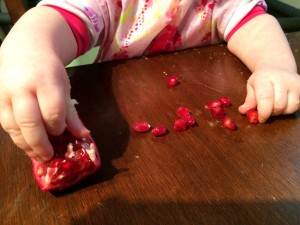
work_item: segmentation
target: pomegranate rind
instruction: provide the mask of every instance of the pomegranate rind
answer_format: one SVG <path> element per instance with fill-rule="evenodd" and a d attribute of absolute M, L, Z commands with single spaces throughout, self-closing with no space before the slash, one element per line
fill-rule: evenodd
<path fill-rule="evenodd" d="M 80 182 L 100 169 L 101 163 L 99 152 L 94 140 L 91 136 L 83 138 L 76 138 L 71 136 L 69 132 L 65 132 L 61 136 L 50 139 L 55 151 L 54 157 L 49 162 L 39 163 L 32 159 L 32 164 L 33 174 L 36 181 L 41 190 L 45 192 L 48 191 L 57 191 L 66 189 Z"/>

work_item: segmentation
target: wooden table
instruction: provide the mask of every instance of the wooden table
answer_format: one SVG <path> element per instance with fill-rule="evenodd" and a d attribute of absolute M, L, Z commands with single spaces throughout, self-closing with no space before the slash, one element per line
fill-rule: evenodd
<path fill-rule="evenodd" d="M 300 224 L 300 113 L 272 118 L 265 124 L 250 125 L 244 116 L 238 113 L 237 108 L 243 102 L 246 93 L 245 85 L 250 72 L 238 59 L 227 51 L 225 44 L 158 56 L 85 66 L 68 69 L 72 84 L 72 96 L 79 101 L 78 109 L 80 116 L 92 133 L 100 149 L 103 164 L 102 169 L 79 185 L 61 193 L 41 192 L 32 177 L 30 161 L 24 153 L 15 147 L 6 133 L 1 130 L 1 150 L 0 167 L 1 175 L 0 202 L 0 224 L 23 224 L 36 225 L 127 224 L 131 225 L 148 224 L 215 224 L 219 225 L 234 224 Z M 207 102 L 224 95 L 231 98 L 233 105 L 225 111 L 235 120 L 238 128 L 235 132 L 226 130 L 203 108 Z M 183 132 L 175 132 L 172 128 L 173 121 L 177 118 L 175 111 L 178 106 L 189 107 L 197 121 L 197 125 Z M 131 132 L 131 122 L 146 120 L 152 125 L 165 124 L 170 132 L 165 136 L 156 139 L 149 133 L 142 134 Z M 288 37 L 300 68 L 300 33 L 290 33 Z M 181 83 L 175 87 L 168 87 L 165 82 L 166 74 L 177 74 Z"/>

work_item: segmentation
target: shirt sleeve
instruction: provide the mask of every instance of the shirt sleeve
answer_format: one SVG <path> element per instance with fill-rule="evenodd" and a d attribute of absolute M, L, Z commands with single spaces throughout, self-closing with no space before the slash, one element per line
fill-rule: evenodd
<path fill-rule="evenodd" d="M 55 10 L 61 14 L 67 22 L 73 34 L 77 44 L 77 52 L 76 57 L 77 57 L 83 54 L 88 51 L 89 47 L 90 39 L 88 32 L 84 24 L 77 16 L 72 13 L 61 8 L 55 6 L 51 6 L 45 5 Z"/>
<path fill-rule="evenodd" d="M 235 0 L 233 1 L 219 1 L 216 5 L 214 14 L 212 20 L 212 22 L 217 28 L 219 38 L 223 40 L 228 41 L 228 39 L 229 35 L 240 22 L 257 6 L 261 6 L 266 12 L 267 6 L 264 0 Z"/>
<path fill-rule="evenodd" d="M 235 31 L 252 18 L 266 10 L 267 6 L 264 0 L 203 0 L 199 5 L 197 1 L 163 0 L 165 1 L 155 0 L 148 1 L 118 0 L 42 0 L 37 6 L 49 6 L 59 11 L 66 19 L 76 39 L 78 46 L 77 56 L 95 46 L 100 44 L 100 50 L 98 55 L 96 61 L 105 61 L 114 59 L 135 57 L 147 53 L 149 49 L 158 49 L 157 52 L 177 50 L 210 44 L 214 44 L 229 40 Z M 259 13 L 255 13 L 258 6 L 260 8 Z"/>
<path fill-rule="evenodd" d="M 264 8 L 260 6 L 255 6 L 239 23 L 233 28 L 229 34 L 227 40 L 228 38 L 228 42 L 232 36 L 235 32 L 249 21 L 255 17 L 259 15 L 266 14 L 266 12 Z"/>
<path fill-rule="evenodd" d="M 72 21 L 76 17 L 83 23 L 89 35 L 89 39 L 88 48 L 90 48 L 96 45 L 103 35 L 104 29 L 104 21 L 102 16 L 103 14 L 102 9 L 103 11 L 103 5 L 101 5 L 102 1 L 97 1 L 75 0 L 77 1 L 71 0 L 43 0 L 36 6 L 49 6 L 54 7 L 59 10 L 62 15 L 67 15 L 68 19 L 67 20 L 68 23 Z M 80 29 L 84 29 L 82 26 Z"/>

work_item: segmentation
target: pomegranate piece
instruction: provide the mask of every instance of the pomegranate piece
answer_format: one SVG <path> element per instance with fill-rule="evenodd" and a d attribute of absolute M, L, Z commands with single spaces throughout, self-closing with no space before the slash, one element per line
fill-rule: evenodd
<path fill-rule="evenodd" d="M 210 110 L 213 117 L 217 119 L 223 119 L 226 113 L 225 112 L 223 108 L 221 107 L 213 107 L 215 108 L 211 108 Z"/>
<path fill-rule="evenodd" d="M 219 102 L 220 101 L 222 106 L 225 107 L 229 107 L 231 105 L 231 101 L 228 97 L 224 96 L 223 96 L 219 98 Z"/>
<path fill-rule="evenodd" d="M 222 105 L 221 101 L 218 99 L 216 100 L 214 100 L 205 105 L 206 110 L 207 109 L 211 109 L 217 107 L 221 107 Z"/>
<path fill-rule="evenodd" d="M 187 125 L 191 127 L 192 126 L 196 123 L 196 121 L 194 117 L 192 115 L 188 114 L 189 115 L 185 115 L 181 118 L 186 122 Z"/>
<path fill-rule="evenodd" d="M 62 190 L 72 186 L 78 183 L 88 176 L 92 174 L 100 168 L 101 162 L 97 147 L 91 136 L 83 138 L 75 138 L 66 130 L 62 135 L 55 137 L 49 137 L 51 143 L 54 149 L 54 157 L 50 161 L 42 163 L 32 160 L 33 175 L 39 186 L 42 191 L 53 191 Z"/>
<path fill-rule="evenodd" d="M 176 113 L 179 117 L 183 117 L 187 115 L 190 115 L 190 110 L 188 108 L 181 106 L 177 108 Z"/>
<path fill-rule="evenodd" d="M 258 119 L 258 111 L 255 109 L 251 109 L 246 112 L 246 116 L 248 121 L 253 124 L 257 124 L 259 122 Z"/>
<path fill-rule="evenodd" d="M 234 130 L 236 129 L 236 125 L 232 119 L 230 117 L 226 116 L 225 116 L 222 121 L 222 123 L 223 127 L 224 127 L 230 130 Z"/>
<path fill-rule="evenodd" d="M 167 129 L 164 125 L 160 125 L 152 129 L 151 133 L 156 137 L 162 136 L 166 134 L 167 133 Z"/>
<path fill-rule="evenodd" d="M 144 121 L 139 121 L 141 122 L 136 122 L 132 123 L 132 129 L 137 132 L 142 133 L 142 132 L 146 132 L 150 131 L 151 126 L 150 125 L 149 123 Z"/>
<path fill-rule="evenodd" d="M 177 121 L 176 119 L 173 125 L 173 129 L 176 131 L 185 131 L 187 128 L 187 124 L 185 120 L 181 119 L 177 119 Z"/>
<path fill-rule="evenodd" d="M 166 79 L 167 84 L 170 86 L 176 86 L 178 83 L 178 78 L 174 75 L 168 75 Z"/>

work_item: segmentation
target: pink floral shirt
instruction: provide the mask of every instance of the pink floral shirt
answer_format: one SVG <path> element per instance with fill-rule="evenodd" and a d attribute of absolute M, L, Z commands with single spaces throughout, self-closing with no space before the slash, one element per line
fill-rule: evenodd
<path fill-rule="evenodd" d="M 266 9 L 266 3 L 262 0 L 43 0 L 37 5 L 42 6 L 42 5 L 53 6 L 64 10 L 79 18 L 83 23 L 83 28 L 79 28 L 79 32 L 88 32 L 88 39 L 87 48 L 91 48 L 100 44 L 100 51 L 96 61 L 104 61 L 129 58 L 133 57 L 183 49 L 219 43 L 228 40 L 228 36 L 239 23 L 255 6 L 259 5 Z"/>

